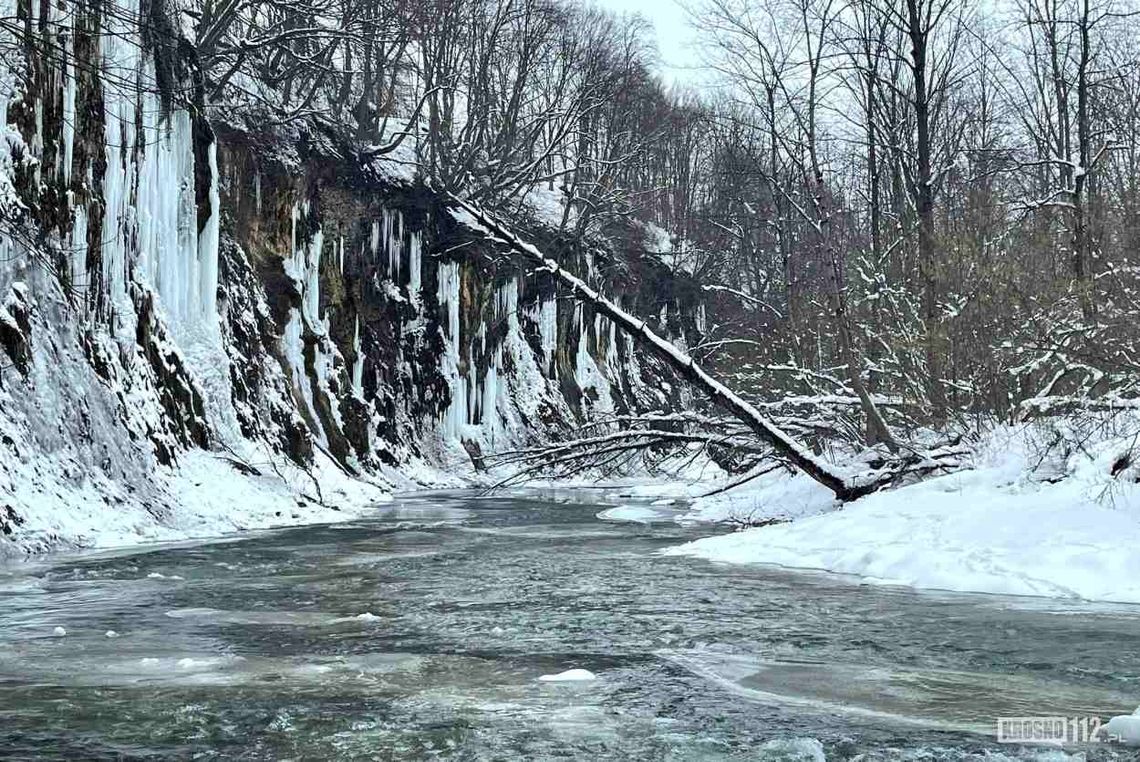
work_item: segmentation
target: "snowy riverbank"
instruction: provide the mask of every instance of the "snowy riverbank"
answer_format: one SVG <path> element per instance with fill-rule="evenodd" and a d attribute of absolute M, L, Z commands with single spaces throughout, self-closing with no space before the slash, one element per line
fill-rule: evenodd
<path fill-rule="evenodd" d="M 713 498 L 697 501 L 685 521 L 780 518 L 794 521 L 703 539 L 666 551 L 669 555 L 689 556 L 727 563 L 764 563 L 858 575 L 869 583 L 913 586 L 919 588 L 1003 594 L 1078 598 L 1140 604 L 1140 486 L 1135 482 L 1135 466 L 1120 459 L 1134 441 L 1132 436 L 1110 436 L 1072 449 L 1043 447 L 1041 432 L 1035 428 L 999 428 L 977 447 L 974 469 L 933 478 L 914 485 L 865 497 L 838 510 L 829 492 L 801 476 L 774 475 Z"/>
<path fill-rule="evenodd" d="M 840 508 L 828 491 L 803 475 L 776 472 L 725 492 L 701 498 L 727 477 L 709 462 L 693 463 L 673 481 L 644 475 L 621 484 L 583 484 L 600 503 L 618 503 L 598 515 L 612 521 L 704 523 L 778 523 L 702 539 L 664 552 L 725 563 L 762 563 L 856 575 L 869 583 L 945 590 L 1140 603 L 1140 488 L 1135 479 L 1136 466 L 1121 460 L 1133 439 L 1119 434 L 1074 447 L 1043 446 L 1041 428 L 999 428 L 975 447 L 974 468 L 873 495 Z M 391 491 L 433 484 L 454 489 L 467 483 L 425 465 L 387 474 L 392 486 L 366 482 L 347 476 L 320 455 L 314 473 L 248 472 L 220 455 L 195 450 L 185 453 L 174 467 L 161 469 L 153 489 L 168 498 L 161 507 L 114 484 L 68 478 L 81 464 L 62 461 L 22 466 L 8 499 L 26 519 L 18 528 L 23 552 L 66 547 L 99 548 L 210 537 L 239 531 L 356 518 L 391 500 Z M 530 484 L 530 488 L 575 489 L 573 483 Z M 323 505 L 313 498 L 314 477 L 320 480 Z"/>
<path fill-rule="evenodd" d="M 351 518 L 392 499 L 385 489 L 345 475 L 324 458 L 319 458 L 313 474 L 321 480 L 324 505 L 314 499 L 312 476 L 280 465 L 281 473 L 252 473 L 215 454 L 193 449 L 181 455 L 177 465 L 157 471 L 150 494 L 144 496 L 95 472 L 77 478 L 78 466 L 64 461 L 35 464 L 10 464 L 4 476 L 6 503 L 20 520 L 15 542 L 0 542 L 0 556 L 72 548 L 102 548 L 213 537 L 241 531 L 307 523 L 325 523 Z"/>

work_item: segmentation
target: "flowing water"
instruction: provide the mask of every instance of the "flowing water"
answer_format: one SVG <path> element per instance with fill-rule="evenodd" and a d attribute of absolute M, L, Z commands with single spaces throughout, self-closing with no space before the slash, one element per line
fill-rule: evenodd
<path fill-rule="evenodd" d="M 1140 704 L 1140 607 L 929 593 L 860 585 L 851 579 L 762 567 L 733 567 L 657 555 L 655 551 L 705 533 L 666 522 L 647 525 L 604 523 L 581 495 L 521 497 L 420 496 L 380 508 L 368 521 L 249 534 L 223 541 L 60 557 L 0 567 L 0 759 L 293 759 L 886 760 L 1135 759 L 1135 752 L 1101 743 L 1056 750 L 995 744 L 996 716 L 1126 714 Z M 544 682 L 539 677 L 575 667 L 595 673 L 592 682 Z"/>

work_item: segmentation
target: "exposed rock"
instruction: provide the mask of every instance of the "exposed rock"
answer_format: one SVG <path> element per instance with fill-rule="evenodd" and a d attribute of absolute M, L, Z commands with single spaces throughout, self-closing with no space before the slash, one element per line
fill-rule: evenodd
<path fill-rule="evenodd" d="M 13 283 L 0 306 L 0 344 L 16 369 L 23 375 L 27 375 L 32 358 L 31 351 L 31 314 L 32 310 L 27 289 L 23 283 Z"/>

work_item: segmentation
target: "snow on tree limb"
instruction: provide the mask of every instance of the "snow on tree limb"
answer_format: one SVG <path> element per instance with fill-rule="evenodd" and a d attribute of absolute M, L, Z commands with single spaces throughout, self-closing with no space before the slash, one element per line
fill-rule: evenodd
<path fill-rule="evenodd" d="M 509 247 L 568 288 L 576 298 L 589 303 L 642 346 L 661 358 L 683 377 L 706 393 L 711 400 L 735 416 L 780 456 L 829 489 L 841 500 L 848 501 L 874 491 L 899 475 L 901 467 L 883 469 L 884 479 L 877 479 L 874 472 L 851 475 L 815 455 L 772 422 L 756 408 L 709 374 L 687 354 L 649 329 L 645 321 L 625 311 L 529 243 L 522 240 L 486 212 L 453 194 L 448 194 L 462 212 L 455 214 L 458 221 Z"/>

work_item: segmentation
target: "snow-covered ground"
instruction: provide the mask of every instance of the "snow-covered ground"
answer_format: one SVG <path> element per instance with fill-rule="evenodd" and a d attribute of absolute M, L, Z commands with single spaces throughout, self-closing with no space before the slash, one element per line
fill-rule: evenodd
<path fill-rule="evenodd" d="M 1131 715 L 1125 715 L 1113 717 L 1102 727 L 1102 733 L 1108 739 L 1131 746 L 1140 746 L 1140 707 Z"/>
<path fill-rule="evenodd" d="M 764 563 L 858 575 L 869 583 L 913 586 L 919 588 L 1017 595 L 1066 597 L 1140 604 L 1140 489 L 1131 465 L 1113 476 L 1113 466 L 1133 442 L 1132 436 L 1107 437 L 1063 457 L 1043 456 L 1038 429 L 998 428 L 979 445 L 974 469 L 932 478 L 903 488 L 870 495 L 837 510 L 829 492 L 800 476 L 768 476 L 714 498 L 697 500 L 687 520 L 788 518 L 796 520 L 699 540 L 666 551 L 669 555 L 691 556 L 727 563 Z"/>
<path fill-rule="evenodd" d="M 371 510 L 378 503 L 391 501 L 391 496 L 374 485 L 345 476 L 328 462 L 320 463 L 313 472 L 321 481 L 324 506 L 311 498 L 312 486 L 299 483 L 309 475 L 253 475 L 241 472 L 222 457 L 200 450 L 183 452 L 176 468 L 163 468 L 155 475 L 156 493 L 166 498 L 163 503 L 135 497 L 124 484 L 116 483 L 94 471 L 79 479 L 66 461 L 42 463 L 22 474 L 9 472 L 7 502 L 24 522 L 19 528 L 19 542 L 7 552 L 53 549 L 63 547 L 104 548 L 150 542 L 166 542 L 216 536 L 232 532 L 303 523 L 323 523 L 344 520 Z M 6 548 L 0 543 L 0 556 Z"/>

